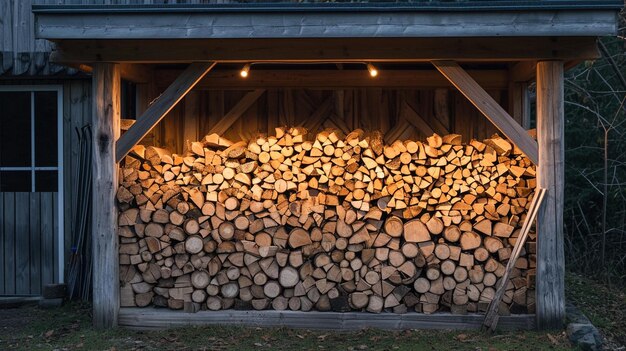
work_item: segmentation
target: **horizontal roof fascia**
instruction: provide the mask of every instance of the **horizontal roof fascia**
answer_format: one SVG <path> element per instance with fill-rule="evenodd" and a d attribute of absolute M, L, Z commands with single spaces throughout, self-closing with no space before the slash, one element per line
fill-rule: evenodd
<path fill-rule="evenodd" d="M 255 6 L 220 7 L 158 6 L 33 6 L 36 17 L 36 37 L 53 40 L 75 39 L 161 39 L 312 38 L 380 38 L 445 37 L 592 36 L 615 35 L 617 28 L 617 8 L 610 1 L 601 6 L 551 8 L 545 7 L 506 10 L 487 8 L 477 8 L 473 10 L 437 11 L 433 8 L 428 11 L 420 7 L 353 7 L 348 11 L 346 6 L 279 6 L 275 9 Z"/>
<path fill-rule="evenodd" d="M 623 7 L 623 2 L 619 0 L 528 0 L 524 1 L 496 0 L 466 1 L 453 2 L 428 0 L 420 2 L 403 2 L 389 1 L 379 2 L 373 1 L 344 3 L 336 2 L 315 2 L 305 3 L 283 2 L 269 2 L 218 4 L 167 4 L 121 5 L 34 5 L 33 10 L 37 13 L 72 12 L 77 13 L 100 12 L 126 12 L 130 13 L 149 12 L 287 12 L 309 12 L 313 11 L 328 12 L 371 12 L 400 11 L 420 12 L 427 11 L 455 11 L 459 12 L 511 10 L 515 11 L 532 10 L 544 10 L 603 9 L 618 10 Z"/>

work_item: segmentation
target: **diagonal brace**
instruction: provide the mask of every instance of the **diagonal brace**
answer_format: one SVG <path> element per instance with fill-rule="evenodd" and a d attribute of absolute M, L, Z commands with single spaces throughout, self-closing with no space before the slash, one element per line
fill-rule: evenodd
<path fill-rule="evenodd" d="M 455 61 L 433 61 L 431 63 L 478 109 L 485 116 L 534 163 L 538 164 L 538 144 L 533 138 L 528 135 L 527 131 L 512 118 L 482 87 L 464 70 Z"/>
<path fill-rule="evenodd" d="M 155 101 L 137 120 L 127 132 L 118 139 L 115 146 L 116 154 L 116 162 L 120 162 L 141 139 L 147 135 L 152 128 L 174 108 L 177 104 L 216 64 L 216 62 L 202 62 L 200 63 L 192 63 Z"/>

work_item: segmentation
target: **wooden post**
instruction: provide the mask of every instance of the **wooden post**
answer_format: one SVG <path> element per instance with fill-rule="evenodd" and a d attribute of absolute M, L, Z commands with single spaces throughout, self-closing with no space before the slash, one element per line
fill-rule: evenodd
<path fill-rule="evenodd" d="M 93 323 L 95 328 L 108 328 L 116 326 L 119 307 L 119 299 L 117 219 L 117 212 L 115 202 L 115 194 L 118 182 L 118 169 L 115 159 L 115 143 L 120 134 L 120 70 L 119 65 L 111 63 L 96 63 L 93 70 L 92 81 L 93 110 L 92 115 L 93 139 L 93 176 L 92 219 L 93 291 Z"/>
<path fill-rule="evenodd" d="M 536 287 L 536 311 L 537 325 L 539 329 L 562 328 L 565 314 L 564 293 L 564 248 L 563 225 L 564 183 L 564 98 L 563 65 L 562 61 L 544 61 L 537 64 L 537 128 L 539 151 L 539 159 L 537 177 L 537 187 L 547 189 L 545 200 L 537 218 L 537 264 Z"/>

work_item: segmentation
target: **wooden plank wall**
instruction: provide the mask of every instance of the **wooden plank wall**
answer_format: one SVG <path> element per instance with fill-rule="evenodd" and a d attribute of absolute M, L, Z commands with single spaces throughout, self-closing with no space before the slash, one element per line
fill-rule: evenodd
<path fill-rule="evenodd" d="M 42 285 L 58 281 L 57 270 L 57 248 L 58 243 L 56 239 L 58 230 L 57 199 L 58 193 L 30 193 L 26 192 L 12 193 L 5 192 L 0 194 L 0 262 L 3 266 L 0 270 L 0 295 L 41 295 Z"/>
<path fill-rule="evenodd" d="M 8 76 L 68 74 L 72 75 L 78 73 L 75 69 L 53 64 L 47 61 L 54 44 L 46 40 L 35 39 L 34 24 L 34 17 L 32 11 L 32 5 L 78 5 L 82 4 L 93 5 L 105 5 L 176 4 L 196 4 L 209 3 L 216 4 L 232 2 L 228 0 L 178 0 L 174 1 L 166 0 L 0 0 L 0 75 Z"/>
<path fill-rule="evenodd" d="M 76 70 L 53 64 L 48 62 L 49 55 L 53 44 L 47 40 L 35 39 L 34 26 L 34 17 L 31 10 L 32 0 L 1 0 L 0 7 L 0 75 L 10 75 L 14 76 L 31 75 L 75 74 Z M 51 4 L 57 1 L 46 1 Z M 35 1 L 41 4 L 45 1 Z"/>
<path fill-rule="evenodd" d="M 63 133 L 64 139 L 64 148 L 63 152 L 64 156 L 64 204 L 65 217 L 64 225 L 66 256 L 68 258 L 68 250 L 71 246 L 71 230 L 75 215 L 77 203 L 74 189 L 77 182 L 78 164 L 80 149 L 79 136 L 76 130 L 80 130 L 86 125 L 91 124 L 91 108 L 92 104 L 91 93 L 91 80 L 67 80 L 63 82 L 64 101 L 63 103 L 64 107 L 63 111 L 64 127 Z"/>
<path fill-rule="evenodd" d="M 257 101 L 239 117 L 224 135 L 233 141 L 250 139 L 259 133 L 273 133 L 276 126 L 301 126 L 312 123 L 311 116 L 322 115 L 321 119 L 311 132 L 317 132 L 325 128 L 337 128 L 347 132 L 359 128 L 366 131 L 379 130 L 385 134 L 388 143 L 398 139 L 424 140 L 434 132 L 441 134 L 458 133 L 467 141 L 471 138 L 487 138 L 498 130 L 457 91 L 446 89 L 420 90 L 396 90 L 372 88 L 333 90 L 276 89 L 268 90 L 259 97 Z M 153 145 L 165 147 L 175 152 L 184 152 L 186 140 L 197 140 L 207 134 L 249 91 L 217 90 L 199 90 L 192 92 L 155 127 L 154 139 L 149 139 Z M 489 91 L 491 95 L 507 109 L 508 100 L 506 91 Z"/>

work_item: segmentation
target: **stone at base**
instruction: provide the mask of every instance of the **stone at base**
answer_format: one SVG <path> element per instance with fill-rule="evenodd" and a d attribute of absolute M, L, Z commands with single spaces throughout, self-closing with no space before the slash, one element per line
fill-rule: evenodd
<path fill-rule="evenodd" d="M 602 339 L 597 329 L 593 325 L 589 324 L 574 323 L 570 323 L 567 327 L 567 332 L 569 339 L 573 344 L 577 346 L 582 350 L 589 351 L 594 351 L 602 349 Z"/>

